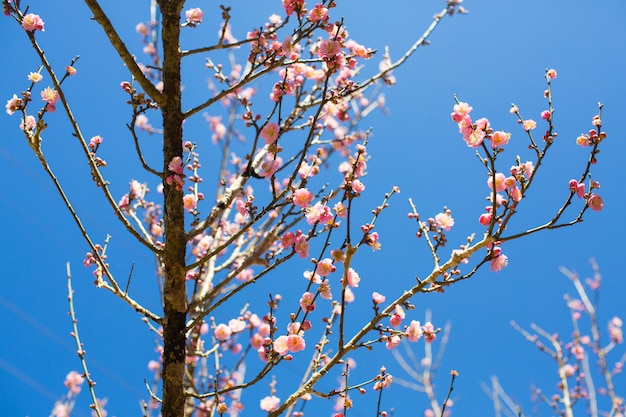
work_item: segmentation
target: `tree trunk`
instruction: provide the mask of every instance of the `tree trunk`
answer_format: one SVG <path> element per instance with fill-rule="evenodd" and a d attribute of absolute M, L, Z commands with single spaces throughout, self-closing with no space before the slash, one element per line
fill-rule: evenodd
<path fill-rule="evenodd" d="M 187 313 L 187 300 L 185 280 L 185 255 L 186 247 L 184 213 L 182 198 L 184 191 L 176 189 L 176 184 L 169 185 L 164 182 L 164 208 L 165 248 L 163 257 L 164 267 L 164 292 L 163 341 L 164 345 L 162 385 L 162 417 L 183 417 L 185 400 L 184 390 L 185 350 L 186 345 L 185 328 Z M 162 15 L 163 79 L 163 105 L 161 109 L 163 120 L 164 142 L 163 148 L 164 164 L 164 172 L 168 175 L 168 165 L 174 157 L 182 157 L 182 126 L 183 120 L 181 100 L 181 62 L 179 42 L 182 1 L 159 1 Z"/>

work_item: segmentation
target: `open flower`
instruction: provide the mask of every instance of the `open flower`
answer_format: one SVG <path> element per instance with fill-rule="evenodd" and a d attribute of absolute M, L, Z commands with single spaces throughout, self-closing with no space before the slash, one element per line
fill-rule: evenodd
<path fill-rule="evenodd" d="M 44 31 L 44 23 L 40 16 L 32 13 L 28 13 L 30 14 L 25 15 L 22 21 L 21 26 L 27 31 Z"/>
<path fill-rule="evenodd" d="M 203 15 L 203 11 L 199 8 L 193 8 L 185 11 L 185 16 L 187 20 L 187 22 L 190 26 L 194 26 L 202 23 Z"/>

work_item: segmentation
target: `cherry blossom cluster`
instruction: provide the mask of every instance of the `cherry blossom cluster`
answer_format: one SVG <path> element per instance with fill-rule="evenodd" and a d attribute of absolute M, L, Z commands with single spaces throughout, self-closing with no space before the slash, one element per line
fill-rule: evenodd
<path fill-rule="evenodd" d="M 45 103 L 42 109 L 37 112 L 37 117 L 27 114 L 27 106 L 32 101 L 33 89 L 35 85 L 41 82 L 43 78 L 41 71 L 43 67 L 41 67 L 35 72 L 31 72 L 26 76 L 30 84 L 27 90 L 21 92 L 20 96 L 13 94 L 13 97 L 8 100 L 5 106 L 7 114 L 12 115 L 16 112 L 20 112 L 23 116 L 19 126 L 29 139 L 30 144 L 38 147 L 38 143 L 41 139 L 41 131 L 46 127 L 43 121 L 43 117 L 46 112 L 52 113 L 56 111 L 56 105 L 60 98 L 59 91 L 50 86 L 43 88 L 40 92 L 41 101 Z M 4 14 L 8 16 L 12 16 L 21 24 L 22 28 L 32 36 L 37 31 L 44 31 L 44 23 L 39 15 L 31 13 L 24 15 L 14 3 L 7 0 L 3 0 L 3 6 Z M 66 77 L 75 75 L 77 72 L 73 64 L 77 58 L 72 61 L 72 64 L 65 67 L 65 74 L 58 84 L 62 84 Z"/>
<path fill-rule="evenodd" d="M 511 140 L 511 133 L 500 130 L 495 131 L 487 118 L 472 119 L 471 114 L 473 109 L 468 103 L 458 101 L 454 106 L 451 118 L 457 125 L 464 141 L 469 147 L 478 149 L 488 174 L 487 185 L 490 191 L 486 198 L 488 202 L 484 213 L 479 216 L 479 223 L 487 228 L 488 232 L 497 237 L 505 230 L 508 222 L 515 213 L 534 177 L 548 150 L 557 136 L 554 130 L 551 83 L 557 76 L 556 70 L 550 69 L 544 74 L 548 87 L 543 93 L 548 102 L 548 109 L 541 111 L 540 117 L 549 125 L 542 137 L 543 146 L 535 141 L 532 131 L 537 128 L 537 123 L 532 119 L 523 118 L 518 107 L 513 104 L 509 113 L 516 115 L 530 142 L 528 148 L 535 152 L 536 160 L 522 163 L 519 156 L 507 175 L 496 168 L 496 159 L 503 152 Z M 547 228 L 556 222 L 569 204 L 573 194 L 585 200 L 586 204 L 578 218 L 578 222 L 586 206 L 597 212 L 603 208 L 602 198 L 594 191 L 600 186 L 597 181 L 589 179 L 589 192 L 585 192 L 585 184 L 590 168 L 596 161 L 597 147 L 607 135 L 601 131 L 601 118 L 598 114 L 592 121 L 593 128 L 589 133 L 579 136 L 576 142 L 582 146 L 592 146 L 589 162 L 580 180 L 572 179 L 569 183 L 570 196 Z M 502 254 L 501 241 L 497 240 L 489 245 L 487 257 L 492 271 L 498 271 L 508 264 L 508 258 Z M 436 231 L 442 226 L 431 219 L 428 224 L 423 222 L 417 236 L 426 231 Z M 437 243 L 441 240 L 441 235 L 435 235 Z"/>

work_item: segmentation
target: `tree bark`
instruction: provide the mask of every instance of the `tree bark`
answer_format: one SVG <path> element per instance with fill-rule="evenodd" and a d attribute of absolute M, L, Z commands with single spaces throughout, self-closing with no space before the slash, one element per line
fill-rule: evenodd
<path fill-rule="evenodd" d="M 185 254 L 186 250 L 184 210 L 182 199 L 184 190 L 176 190 L 176 184 L 168 185 L 164 180 L 164 208 L 165 248 L 163 257 L 164 269 L 164 293 L 163 340 L 164 346 L 162 380 L 163 387 L 161 412 L 163 417 L 183 417 L 185 400 L 184 390 L 185 352 L 186 343 L 185 326 L 187 315 L 187 300 L 185 278 Z M 182 157 L 183 121 L 181 98 L 181 59 L 179 43 L 180 31 L 180 16 L 183 2 L 161 0 L 159 4 L 162 13 L 163 81 L 163 104 L 161 108 L 164 135 L 163 150 L 164 177 L 168 176 L 168 165 L 174 157 Z"/>

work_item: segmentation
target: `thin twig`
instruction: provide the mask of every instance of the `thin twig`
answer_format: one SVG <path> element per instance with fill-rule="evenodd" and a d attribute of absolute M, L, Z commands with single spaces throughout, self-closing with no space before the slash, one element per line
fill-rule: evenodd
<path fill-rule="evenodd" d="M 103 417 L 99 405 L 95 390 L 95 383 L 90 375 L 85 357 L 85 353 L 84 346 L 80 339 L 75 311 L 74 309 L 73 292 L 71 281 L 71 275 L 70 264 L 68 261 L 66 264 L 67 281 L 69 312 L 72 323 L 73 330 L 71 334 L 75 341 L 77 346 L 77 353 L 80 359 L 83 370 L 83 376 L 87 382 L 89 391 L 93 402 L 90 406 L 95 412 L 98 417 Z"/>

